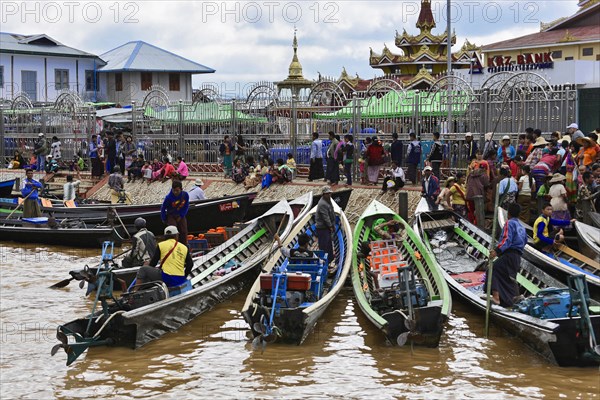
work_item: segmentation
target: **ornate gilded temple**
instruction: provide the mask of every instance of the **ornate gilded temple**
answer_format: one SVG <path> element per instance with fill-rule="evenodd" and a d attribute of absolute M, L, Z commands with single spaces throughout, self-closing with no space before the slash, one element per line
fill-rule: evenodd
<path fill-rule="evenodd" d="M 385 44 L 382 53 L 375 53 L 371 48 L 369 62 L 372 68 L 380 69 L 387 75 L 392 77 L 407 88 L 422 89 L 428 88 L 440 77 L 446 74 L 447 66 L 447 31 L 437 36 L 431 32 L 436 25 L 431 6 L 431 0 L 422 0 L 420 11 L 416 26 L 421 32 L 417 35 L 409 35 L 404 28 L 402 35 L 396 32 L 395 45 L 401 50 L 401 54 L 395 54 Z M 480 48 L 467 40 L 460 51 L 451 55 L 453 69 L 472 68 L 478 68 L 481 64 L 478 55 Z M 456 44 L 456 34 L 453 33 L 451 38 L 452 44 Z"/>

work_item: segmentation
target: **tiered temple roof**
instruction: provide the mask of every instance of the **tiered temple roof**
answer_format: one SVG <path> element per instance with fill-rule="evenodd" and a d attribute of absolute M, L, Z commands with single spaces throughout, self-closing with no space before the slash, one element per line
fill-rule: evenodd
<path fill-rule="evenodd" d="M 409 35 L 404 28 L 402 35 L 396 32 L 395 45 L 401 50 L 400 54 L 393 53 L 385 44 L 381 53 L 377 53 L 370 49 L 369 61 L 372 68 L 382 69 L 386 74 L 407 77 L 407 79 L 402 79 L 403 84 L 414 87 L 418 84 L 433 83 L 436 76 L 447 71 L 447 47 L 448 31 L 436 36 L 431 32 L 436 25 L 431 6 L 431 0 L 421 0 L 421 8 L 416 26 L 421 32 L 417 35 Z M 469 68 L 473 52 L 479 52 L 479 47 L 467 41 L 458 53 L 451 54 L 451 61 L 454 68 Z M 452 45 L 456 43 L 456 34 L 452 32 L 451 41 Z"/>

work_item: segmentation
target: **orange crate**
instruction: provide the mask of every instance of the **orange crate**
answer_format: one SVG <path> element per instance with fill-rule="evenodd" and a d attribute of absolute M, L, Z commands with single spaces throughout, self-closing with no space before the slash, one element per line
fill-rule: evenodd
<path fill-rule="evenodd" d="M 389 255 L 385 255 L 373 256 L 372 259 L 371 268 L 374 269 L 380 269 L 382 265 L 387 264 L 397 263 L 401 261 L 401 256 L 398 254 L 387 254 Z"/>

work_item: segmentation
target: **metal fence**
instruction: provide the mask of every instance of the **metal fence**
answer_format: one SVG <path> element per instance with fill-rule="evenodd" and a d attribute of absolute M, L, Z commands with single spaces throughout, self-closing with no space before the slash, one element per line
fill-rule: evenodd
<path fill-rule="evenodd" d="M 257 148 L 261 138 L 266 138 L 273 158 L 285 158 L 288 153 L 293 153 L 298 164 L 309 164 L 311 132 L 320 132 L 323 140 L 330 130 L 337 134 L 353 133 L 358 153 L 365 137 L 376 135 L 385 142 L 391 141 L 391 133 L 397 133 L 406 146 L 409 132 L 415 132 L 423 142 L 424 158 L 433 132 L 441 132 L 444 143 L 445 168 L 455 169 L 466 166 L 464 132 L 471 132 L 483 145 L 483 133 L 494 130 L 496 139 L 508 133 L 514 140 L 528 127 L 538 128 L 546 133 L 564 129 L 569 123 L 576 121 L 577 91 L 572 85 L 552 86 L 541 76 L 531 72 L 502 72 L 491 76 L 480 89 L 474 90 L 465 80 L 455 76 L 443 77 L 427 91 L 407 91 L 391 77 L 375 79 L 366 90 L 348 94 L 346 87 L 331 80 L 319 80 L 312 88 L 309 96 L 305 98 L 280 96 L 273 84 L 259 83 L 239 100 L 224 100 L 214 87 L 204 87 L 195 94 L 191 102 L 172 102 L 161 87 L 152 87 L 142 103 L 132 105 L 131 121 L 124 124 L 132 132 L 139 151 L 148 159 L 158 158 L 163 147 L 174 156 L 181 156 L 189 163 L 219 163 L 219 145 L 225 135 L 233 136 L 245 149 L 245 155 L 257 156 Z M 87 141 L 99 129 L 93 109 L 83 103 L 75 93 L 62 93 L 52 107 L 36 108 L 23 96 L 19 96 L 8 105 L 0 108 L 0 132 L 2 136 L 0 154 L 4 155 L 4 164 L 16 149 L 29 156 L 38 133 L 42 132 L 49 138 L 56 135 L 62 142 L 63 158 L 71 157 L 78 152 L 87 155 Z M 449 107 L 452 115 L 451 121 L 447 121 Z"/>

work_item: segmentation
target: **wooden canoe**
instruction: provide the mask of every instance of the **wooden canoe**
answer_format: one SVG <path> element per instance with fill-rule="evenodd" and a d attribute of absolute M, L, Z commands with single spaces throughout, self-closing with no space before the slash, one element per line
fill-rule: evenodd
<path fill-rule="evenodd" d="M 265 333 L 258 329 L 265 324 L 269 324 L 277 334 L 273 334 L 274 339 L 286 343 L 301 345 L 316 325 L 318 320 L 343 287 L 350 270 L 352 233 L 349 223 L 342 209 L 333 201 L 336 218 L 336 226 L 333 240 L 335 272 L 327 276 L 327 264 L 316 259 L 309 259 L 317 265 L 310 273 L 310 290 L 296 290 L 290 289 L 285 292 L 286 299 L 276 297 L 271 289 L 261 288 L 261 280 L 263 276 L 269 276 L 273 279 L 278 271 L 286 275 L 286 279 L 291 279 L 298 273 L 291 269 L 293 265 L 280 249 L 273 253 L 263 268 L 267 272 L 260 275 L 250 290 L 242 310 L 242 315 L 251 328 L 253 335 L 257 338 Z M 298 234 L 305 233 L 311 237 L 312 245 L 316 245 L 317 239 L 314 224 L 315 224 L 316 206 L 302 220 L 297 222 L 293 230 L 286 240 L 282 242 L 282 247 L 290 250 L 297 245 Z M 272 314 L 274 303 L 279 305 L 277 314 Z"/>
<path fill-rule="evenodd" d="M 161 292 L 164 288 L 162 283 L 148 290 L 160 293 L 167 298 L 160 300 L 161 296 L 151 303 L 138 308 L 136 304 L 125 303 L 125 296 L 109 308 L 109 317 L 105 316 L 102 311 L 84 318 L 78 319 L 59 326 L 59 332 L 64 333 L 62 346 L 68 354 L 67 364 L 71 363 L 89 346 L 107 345 L 127 347 L 135 349 L 150 341 L 158 338 L 167 332 L 175 330 L 241 290 L 254 281 L 264 260 L 272 250 L 274 245 L 273 237 L 277 230 L 283 239 L 287 238 L 293 224 L 293 214 L 286 200 L 280 202 L 260 218 L 258 218 L 229 240 L 209 253 L 194 260 L 194 267 L 188 279 L 192 289 L 176 295 L 170 295 L 168 290 Z M 127 298 L 137 299 L 145 294 L 141 291 Z M 76 339 L 74 344 L 65 342 L 69 336 Z M 234 269 L 227 271 L 228 266 L 238 266 Z"/>
<path fill-rule="evenodd" d="M 436 211 L 417 214 L 415 222 L 415 229 L 431 252 L 437 258 L 443 274 L 454 294 L 484 315 L 486 308 L 486 299 L 480 296 L 484 294 L 483 289 L 484 272 L 473 268 L 487 263 L 491 239 L 489 235 L 458 215 L 451 211 Z M 491 305 L 490 317 L 492 322 L 513 334 L 548 360 L 560 366 L 596 366 L 600 364 L 600 357 L 594 350 L 597 344 L 590 345 L 591 337 L 581 334 L 587 327 L 586 321 L 577 314 L 569 318 L 565 309 L 563 316 L 547 319 L 538 318 L 521 312 L 495 305 Z M 535 296 L 543 289 L 555 288 L 566 289 L 565 285 L 523 258 L 516 279 L 520 294 L 527 297 Z M 597 301 L 589 300 L 590 322 L 596 338 L 600 338 L 600 305 Z M 438 240 L 439 232 L 443 232 L 446 237 L 443 241 Z"/>
<path fill-rule="evenodd" d="M 401 217 L 386 206 L 374 200 L 363 213 L 356 225 L 353 238 L 352 285 L 359 307 L 366 316 L 384 335 L 389 343 L 396 344 L 412 343 L 437 348 L 446 321 L 451 311 L 451 297 L 449 288 L 434 257 L 427 250 L 415 232 Z M 393 244 L 416 278 L 416 285 L 426 289 L 427 296 L 422 299 L 416 297 L 413 307 L 415 326 L 410 330 L 406 320 L 410 311 L 404 303 L 394 299 L 406 299 L 406 289 L 399 283 L 397 274 L 391 287 L 377 290 L 375 283 L 375 279 L 371 273 L 371 262 L 374 250 L 368 258 L 360 251 L 361 243 L 382 240 L 373 228 L 379 222 L 393 220 L 401 222 L 400 232 L 404 232 L 398 240 Z M 422 294 L 413 287 L 416 296 Z"/>

